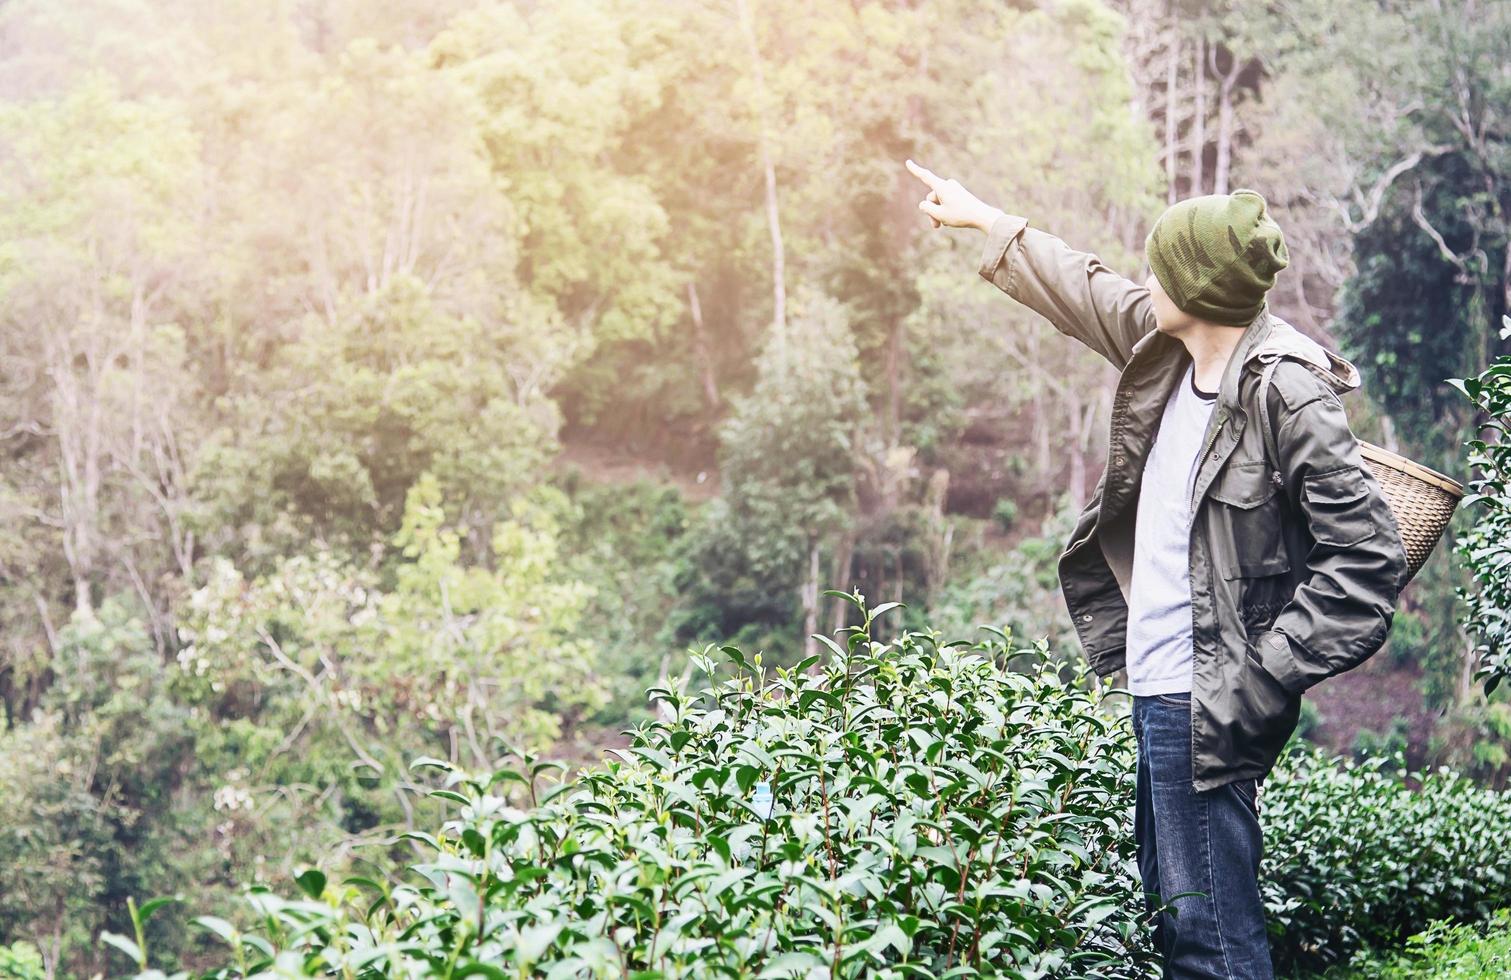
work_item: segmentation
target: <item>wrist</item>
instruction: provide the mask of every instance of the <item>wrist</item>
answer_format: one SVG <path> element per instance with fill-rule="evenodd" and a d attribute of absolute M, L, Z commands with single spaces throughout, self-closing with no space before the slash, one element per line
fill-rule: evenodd
<path fill-rule="evenodd" d="M 989 233 L 992 227 L 998 219 L 1004 216 L 1005 212 L 998 208 L 989 206 L 985 206 L 977 219 L 975 226 L 985 233 Z"/>

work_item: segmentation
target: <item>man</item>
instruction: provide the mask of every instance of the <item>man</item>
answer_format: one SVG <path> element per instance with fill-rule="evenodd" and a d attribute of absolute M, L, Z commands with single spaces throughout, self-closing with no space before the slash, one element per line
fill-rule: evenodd
<path fill-rule="evenodd" d="M 1155 938 L 1170 977 L 1272 978 L 1258 873 L 1262 850 L 1258 787 L 1294 730 L 1305 689 L 1361 663 L 1384 644 L 1408 567 L 1389 506 L 1362 459 L 1338 395 L 1359 386 L 1356 368 L 1269 313 L 1265 295 L 1288 262 L 1284 240 L 1261 195 L 1251 190 L 1193 198 L 1173 205 L 1157 220 L 1145 243 L 1152 274 L 1141 287 L 1016 216 L 987 205 L 960 185 L 907 161 L 907 168 L 930 188 L 919 207 L 939 226 L 978 228 L 988 233 L 979 274 L 1118 367 L 1106 469 L 1058 564 L 1063 595 L 1092 668 L 1101 677 L 1126 667 L 1138 752 L 1135 821 L 1139 870 L 1152 910 L 1162 896 L 1194 891 L 1156 919 Z"/>

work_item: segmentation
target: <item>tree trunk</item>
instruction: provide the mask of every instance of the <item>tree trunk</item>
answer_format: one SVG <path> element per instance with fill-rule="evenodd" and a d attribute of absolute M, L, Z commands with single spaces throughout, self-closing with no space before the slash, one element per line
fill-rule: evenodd
<path fill-rule="evenodd" d="M 1086 477 L 1086 453 L 1078 440 L 1072 443 L 1070 454 L 1070 470 L 1068 486 L 1073 507 L 1078 513 L 1084 506 L 1087 498 Z"/>
<path fill-rule="evenodd" d="M 1066 390 L 1067 404 L 1067 414 L 1070 424 L 1069 438 L 1066 442 L 1069 458 L 1069 471 L 1067 483 L 1067 491 L 1074 507 L 1078 512 L 1085 502 L 1085 455 L 1083 441 L 1081 436 L 1083 409 L 1083 401 L 1079 387 L 1075 385 L 1069 385 Z"/>
<path fill-rule="evenodd" d="M 897 592 L 891 601 L 903 603 L 905 598 L 904 593 L 907 583 L 901 547 L 894 547 L 893 552 L 895 575 L 897 583 Z M 901 630 L 894 618 L 894 628 L 889 632 L 889 636 L 895 636 L 900 635 Z"/>
<path fill-rule="evenodd" d="M 1084 404 L 1077 420 L 1079 427 L 1074 440 L 1074 454 L 1072 460 L 1072 488 L 1073 500 L 1077 511 L 1084 507 L 1089 497 L 1087 460 L 1091 453 L 1093 431 L 1099 414 L 1104 409 L 1110 416 L 1111 388 L 1105 388 L 1098 402 Z"/>
<path fill-rule="evenodd" d="M 953 525 L 949 523 L 944 513 L 949 483 L 949 471 L 943 467 L 937 467 L 931 475 L 926 486 L 924 505 L 932 528 L 943 528 L 935 540 L 927 571 L 927 599 L 932 604 L 936 591 L 947 579 Z"/>
<path fill-rule="evenodd" d="M 1322 328 L 1317 319 L 1312 306 L 1307 298 L 1305 288 L 1305 275 L 1298 267 L 1290 277 L 1297 306 L 1298 319 L 1314 335 L 1321 333 Z"/>
<path fill-rule="evenodd" d="M 1043 384 L 1033 384 L 1032 406 L 1034 415 L 1033 434 L 1036 452 L 1035 467 L 1038 474 L 1041 489 L 1050 489 L 1053 483 L 1053 476 L 1051 472 L 1050 443 L 1046 392 Z M 1030 335 L 1029 345 L 1031 362 L 1039 364 L 1039 331 L 1033 331 Z"/>
<path fill-rule="evenodd" d="M 693 326 L 693 340 L 694 352 L 701 378 L 705 405 L 711 417 L 716 416 L 720 405 L 720 398 L 714 370 L 712 355 L 701 311 L 699 296 L 695 282 L 690 280 L 687 285 L 687 289 L 690 313 Z"/>
<path fill-rule="evenodd" d="M 61 907 L 63 903 L 60 900 L 58 912 L 47 952 L 44 956 L 44 966 L 45 980 L 55 980 L 60 962 L 61 954 L 63 924 L 67 919 Z"/>
<path fill-rule="evenodd" d="M 1400 452 L 1399 443 L 1392 418 L 1388 415 L 1382 414 L 1381 421 L 1383 447 L 1393 452 Z"/>
<path fill-rule="evenodd" d="M 1181 54 L 1181 38 L 1173 25 L 1170 29 L 1173 35 L 1166 66 L 1165 103 L 1164 116 L 1165 171 L 1167 182 L 1167 203 L 1172 204 L 1177 200 L 1177 180 L 1178 149 L 1176 123 L 1176 111 L 1179 103 L 1177 90 L 1178 64 Z"/>
<path fill-rule="evenodd" d="M 887 403 L 885 425 L 884 445 L 888 448 L 896 447 L 900 438 L 900 368 L 903 325 L 902 317 L 897 317 L 889 334 L 886 353 Z"/>
<path fill-rule="evenodd" d="M 1193 197 L 1204 194 L 1204 154 L 1206 137 L 1205 128 L 1206 99 L 1205 78 L 1206 40 L 1199 35 L 1194 58 L 1194 74 L 1192 82 L 1194 89 L 1194 111 L 1192 129 L 1192 184 L 1190 193 Z"/>
<path fill-rule="evenodd" d="M 938 582 L 943 583 L 948 581 L 952 554 L 952 546 L 955 527 L 954 523 L 945 523 L 942 536 L 938 545 L 937 578 Z M 931 605 L 935 597 L 933 589 L 929 597 Z"/>
<path fill-rule="evenodd" d="M 810 537 L 809 546 L 808 576 L 802 591 L 802 600 L 804 608 L 804 623 L 803 654 L 805 659 L 816 652 L 818 642 L 812 638 L 818 629 L 818 607 L 820 556 L 819 542 L 816 535 Z"/>
<path fill-rule="evenodd" d="M 1220 74 L 1217 150 L 1214 178 L 1214 194 L 1228 194 L 1230 174 L 1234 116 L 1232 101 L 1232 93 L 1241 65 L 1236 54 L 1232 54 L 1230 68 L 1226 73 Z M 1217 74 L 1216 57 L 1216 47 L 1212 56 L 1214 74 Z"/>
<path fill-rule="evenodd" d="M 834 556 L 831 577 L 831 587 L 849 592 L 854 588 L 851 579 L 855 540 L 855 531 L 844 532 Z M 851 607 L 849 603 L 842 601 L 834 601 L 834 615 L 831 620 L 831 635 L 844 627 Z"/>
<path fill-rule="evenodd" d="M 784 374 L 786 366 L 785 271 L 785 256 L 780 222 L 775 171 L 770 149 L 766 112 L 767 93 L 762 62 L 753 23 L 746 0 L 736 0 L 742 29 L 751 58 L 756 92 L 760 155 L 765 181 L 765 200 L 769 230 L 772 243 L 773 311 L 773 334 L 779 369 Z"/>
<path fill-rule="evenodd" d="M 1460 627 L 1454 631 L 1458 639 L 1462 653 L 1461 662 L 1462 666 L 1456 687 L 1455 702 L 1458 706 L 1468 705 L 1475 690 L 1474 675 L 1478 667 L 1479 659 L 1476 653 L 1477 645 L 1464 628 Z"/>
<path fill-rule="evenodd" d="M 99 366 L 115 356 L 115 351 L 80 350 L 62 330 L 59 339 L 49 352 L 49 373 L 53 380 L 52 403 L 52 423 L 58 444 L 63 551 L 74 585 L 75 610 L 84 616 L 92 611 L 91 586 L 95 576 L 99 546 L 100 496 L 102 476 L 101 457 L 105 451 L 102 430 L 105 399 L 101 397 Z M 88 373 L 87 381 L 81 381 L 74 361 L 82 361 L 82 369 Z"/>

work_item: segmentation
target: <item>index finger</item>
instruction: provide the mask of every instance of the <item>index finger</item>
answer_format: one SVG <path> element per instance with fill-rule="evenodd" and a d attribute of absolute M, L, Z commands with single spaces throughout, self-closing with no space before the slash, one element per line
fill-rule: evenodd
<path fill-rule="evenodd" d="M 937 189 L 941 181 L 933 172 L 914 163 L 911 159 L 907 159 L 904 164 L 912 174 L 932 188 Z"/>

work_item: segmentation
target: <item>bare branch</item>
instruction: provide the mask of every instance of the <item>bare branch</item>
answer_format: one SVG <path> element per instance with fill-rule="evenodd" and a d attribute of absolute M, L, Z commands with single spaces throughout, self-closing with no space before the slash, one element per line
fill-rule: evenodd
<path fill-rule="evenodd" d="M 1467 261 L 1451 249 L 1442 236 L 1429 221 L 1424 212 L 1421 188 L 1419 184 L 1416 189 L 1412 212 L 1413 220 L 1434 242 L 1438 247 L 1441 255 L 1466 275 L 1469 271 Z"/>
<path fill-rule="evenodd" d="M 1357 186 L 1352 189 L 1354 201 L 1363 211 L 1362 217 L 1357 221 L 1353 219 L 1347 205 L 1333 198 L 1327 198 L 1324 202 L 1339 214 L 1346 230 L 1352 234 L 1356 234 L 1366 229 L 1378 218 L 1385 194 L 1400 176 L 1418 166 L 1425 157 L 1442 155 L 1452 148 L 1438 143 L 1418 150 L 1393 164 L 1377 179 L 1366 195 Z"/>

